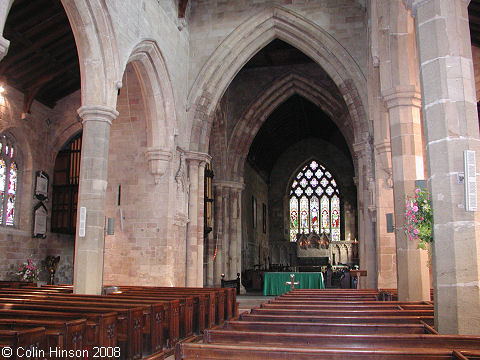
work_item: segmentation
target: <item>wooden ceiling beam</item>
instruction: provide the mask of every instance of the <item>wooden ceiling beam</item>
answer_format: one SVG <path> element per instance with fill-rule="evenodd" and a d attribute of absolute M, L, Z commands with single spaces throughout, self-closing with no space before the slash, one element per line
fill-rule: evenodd
<path fill-rule="evenodd" d="M 20 44 L 12 46 L 15 48 L 21 44 L 22 50 L 13 54 L 7 55 L 0 63 L 0 75 L 4 73 L 4 72 L 11 64 L 15 63 L 28 56 L 33 52 L 42 53 L 42 47 L 45 45 L 55 41 L 58 38 L 72 31 L 70 28 L 63 27 L 59 27 L 57 30 L 50 33 L 44 37 L 37 41 L 33 42 L 25 37 L 21 34 L 17 32 L 11 32 L 12 37 L 9 40 L 14 43 L 17 42 Z"/>

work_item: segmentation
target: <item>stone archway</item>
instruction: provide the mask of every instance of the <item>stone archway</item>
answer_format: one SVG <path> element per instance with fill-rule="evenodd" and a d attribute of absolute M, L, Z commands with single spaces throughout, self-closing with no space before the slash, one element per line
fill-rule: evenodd
<path fill-rule="evenodd" d="M 63 6 L 70 23 L 77 47 L 79 59 L 81 78 L 82 106 L 101 105 L 115 108 L 117 90 L 121 87 L 121 76 L 118 52 L 114 33 L 109 13 L 104 1 L 98 0 L 60 0 Z M 6 19 L 14 0 L 9 0 L 0 4 L 0 34 L 2 34 Z M 0 61 L 8 50 L 9 40 L 0 36 Z"/>
<path fill-rule="evenodd" d="M 176 126 L 175 104 L 173 91 L 165 61 L 159 48 L 156 42 L 152 40 L 145 40 L 135 46 L 127 62 L 132 63 L 140 79 L 146 111 L 147 121 L 147 147 L 146 155 L 150 165 L 150 170 L 157 183 L 165 173 L 174 151 L 174 133 Z"/>
<path fill-rule="evenodd" d="M 256 101 L 247 106 L 246 110 L 237 122 L 232 134 L 230 143 L 227 150 L 227 168 L 226 179 L 240 181 L 243 177 L 243 167 L 251 145 L 258 131 L 270 114 L 282 103 L 293 95 L 296 94 L 303 96 L 324 111 L 332 120 L 337 126 L 350 146 L 350 152 L 353 153 L 352 145 L 355 140 L 354 130 L 345 105 L 342 101 L 333 95 L 330 89 L 323 88 L 300 74 L 292 73 L 279 79 L 271 86 L 267 89 L 260 92 L 264 95 L 259 95 Z"/>
<path fill-rule="evenodd" d="M 321 28 L 295 13 L 289 10 L 276 6 L 266 7 L 263 12 L 242 24 L 231 33 L 216 50 L 203 68 L 196 80 L 189 96 L 188 103 L 192 105 L 191 118 L 193 122 L 190 145 L 192 150 L 207 152 L 208 148 L 210 132 L 216 107 L 221 97 L 232 80 L 238 72 L 253 55 L 276 37 L 294 46 L 306 54 L 322 67 L 335 83 L 342 95 L 347 106 L 354 125 L 354 134 L 357 142 L 363 132 L 368 132 L 365 110 L 367 102 L 365 76 L 352 57 L 334 38 Z"/>

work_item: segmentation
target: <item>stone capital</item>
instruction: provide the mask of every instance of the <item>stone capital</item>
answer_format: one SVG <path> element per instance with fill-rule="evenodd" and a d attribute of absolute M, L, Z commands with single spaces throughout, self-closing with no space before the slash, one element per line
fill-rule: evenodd
<path fill-rule="evenodd" d="M 185 151 L 185 158 L 189 164 L 192 163 L 197 163 L 198 166 L 202 163 L 210 163 L 210 162 L 212 158 L 209 154 L 200 152 L 192 151 Z"/>
<path fill-rule="evenodd" d="M 377 153 L 382 154 L 382 153 L 391 152 L 391 142 L 389 141 L 384 141 L 376 143 L 375 144 L 374 146 Z"/>
<path fill-rule="evenodd" d="M 218 180 L 219 181 L 214 181 L 213 184 L 214 187 L 225 188 L 229 188 L 238 190 L 243 191 L 245 188 L 245 184 L 242 182 L 238 181 Z"/>
<path fill-rule="evenodd" d="M 82 124 L 85 124 L 85 122 L 90 121 L 106 122 L 110 125 L 115 118 L 119 115 L 118 111 L 111 107 L 102 105 L 88 105 L 80 107 L 77 111 L 79 115 L 82 119 Z"/>
<path fill-rule="evenodd" d="M 145 151 L 145 155 L 149 163 L 150 171 L 153 176 L 154 176 L 155 184 L 159 184 L 161 178 L 166 174 L 168 167 L 170 161 L 172 157 L 172 153 L 171 151 L 159 148 L 149 148 Z"/>
<path fill-rule="evenodd" d="M 8 51 L 9 45 L 10 45 L 10 41 L 6 39 L 2 36 L 0 36 L 0 61 L 5 57 Z"/>
<path fill-rule="evenodd" d="M 382 91 L 382 95 L 385 105 L 388 110 L 398 106 L 408 106 L 421 108 L 421 94 L 415 86 L 411 85 L 412 86 L 399 86 Z"/>

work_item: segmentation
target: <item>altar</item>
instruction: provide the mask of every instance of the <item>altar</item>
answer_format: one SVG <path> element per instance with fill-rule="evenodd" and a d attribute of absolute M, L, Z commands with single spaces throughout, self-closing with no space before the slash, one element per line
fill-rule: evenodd
<path fill-rule="evenodd" d="M 320 272 L 265 272 L 264 277 L 264 285 L 263 294 L 264 296 L 279 295 L 286 293 L 291 289 L 291 286 L 285 283 L 290 281 L 290 275 L 295 274 L 295 281 L 300 283 L 294 287 L 300 289 L 325 289 L 322 273 Z"/>

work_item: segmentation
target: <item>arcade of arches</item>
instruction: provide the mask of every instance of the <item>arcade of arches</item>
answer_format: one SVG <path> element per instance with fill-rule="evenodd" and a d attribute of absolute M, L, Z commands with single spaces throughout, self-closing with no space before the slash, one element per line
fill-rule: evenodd
<path fill-rule="evenodd" d="M 435 326 L 441 333 L 480 334 L 480 241 L 478 212 L 466 209 L 465 186 L 458 181 L 464 171 L 463 151 L 480 149 L 477 104 L 480 94 L 474 71 L 480 64 L 476 19 L 480 8 L 475 0 L 323 0 L 309 1 L 123 0 L 10 0 L 0 2 L 0 123 L 0 192 L 2 221 L 0 225 L 0 279 L 13 279 L 16 267 L 31 255 L 38 263 L 48 255 L 61 255 L 55 281 L 74 284 L 76 293 L 100 293 L 103 284 L 182 286 L 218 286 L 222 272 L 232 279 L 237 273 L 283 265 L 294 266 L 306 257 L 354 265 L 368 271 L 361 286 L 372 288 L 397 288 L 400 300 L 428 300 L 430 287 L 435 291 Z M 430 268 L 427 253 L 408 240 L 403 230 L 406 197 L 413 194 L 417 180 L 425 180 L 432 195 L 434 214 L 434 243 Z M 105 234 L 106 217 L 114 220 L 114 234 Z M 48 214 L 46 224 L 35 210 Z M 394 229 L 387 227 L 388 217 L 393 217 Z"/>

